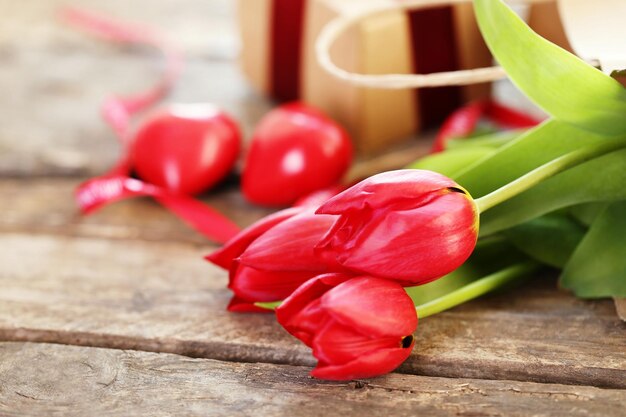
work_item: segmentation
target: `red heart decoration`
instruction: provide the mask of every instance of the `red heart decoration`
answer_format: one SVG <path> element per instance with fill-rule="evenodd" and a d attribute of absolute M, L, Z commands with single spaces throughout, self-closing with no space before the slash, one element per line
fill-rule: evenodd
<path fill-rule="evenodd" d="M 352 159 L 353 149 L 349 136 L 342 127 L 315 108 L 296 102 L 281 106 L 267 114 L 256 127 L 246 159 L 242 180 L 243 193 L 248 200 L 261 205 L 278 206 L 289 205 L 299 198 L 312 192 L 336 184 L 349 168 Z"/>
<path fill-rule="evenodd" d="M 204 104 L 176 104 L 153 114 L 145 121 L 137 131 L 131 146 L 131 156 L 133 167 L 140 178 L 148 182 L 165 188 L 176 193 L 191 195 L 208 189 L 224 177 L 232 168 L 238 156 L 241 145 L 241 138 L 237 124 L 225 113 L 213 106 Z"/>

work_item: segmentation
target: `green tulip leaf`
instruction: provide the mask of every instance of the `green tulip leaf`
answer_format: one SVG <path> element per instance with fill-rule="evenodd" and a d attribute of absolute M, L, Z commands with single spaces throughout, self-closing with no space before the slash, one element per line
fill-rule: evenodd
<path fill-rule="evenodd" d="M 600 214 L 604 211 L 608 204 L 609 203 L 589 203 L 577 205 L 570 208 L 569 212 L 573 218 L 577 220 L 581 224 L 590 227 L 598 216 Z"/>
<path fill-rule="evenodd" d="M 447 150 L 453 150 L 462 148 L 466 149 L 474 147 L 483 147 L 498 148 L 508 143 L 521 135 L 525 131 L 516 130 L 511 131 L 504 131 L 480 135 L 476 135 L 469 138 L 448 139 L 446 147 Z"/>
<path fill-rule="evenodd" d="M 254 303 L 255 306 L 261 308 L 269 310 L 274 310 L 283 303 L 281 302 L 283 301 L 277 301 L 273 302 L 258 302 Z"/>
<path fill-rule="evenodd" d="M 473 138 L 481 136 L 488 135 L 498 132 L 498 128 L 489 124 L 485 124 L 479 123 L 474 129 L 472 132 L 467 135 L 463 136 L 466 138 Z"/>
<path fill-rule="evenodd" d="M 586 233 L 586 228 L 568 216 L 558 214 L 550 214 L 506 230 L 503 233 L 516 247 L 534 259 L 547 265 L 562 269 L 566 264 Z"/>
<path fill-rule="evenodd" d="M 614 297 L 626 299 L 626 201 L 618 201 L 610 204 L 595 220 L 590 229 L 566 266 L 561 279 L 561 286 L 574 292 L 578 297 L 587 298 Z"/>
<path fill-rule="evenodd" d="M 451 177 L 469 191 L 474 198 L 479 198 L 501 187 L 534 169 L 554 159 L 584 146 L 596 144 L 606 141 L 605 137 L 588 132 L 556 120 L 550 120 L 528 131 L 518 138 L 498 149 L 495 153 L 486 156 L 472 165 L 467 166 L 464 170 Z"/>
<path fill-rule="evenodd" d="M 606 135 L 618 135 L 626 133 L 626 91 L 619 82 L 591 66 L 572 54 L 555 45 L 533 32 L 524 21 L 500 0 L 474 0 L 478 24 L 485 40 L 494 57 L 505 70 L 510 78 L 528 97 L 549 114 L 557 119 L 577 126 L 584 129 Z"/>
<path fill-rule="evenodd" d="M 598 202 L 608 202 L 626 199 L 626 149 L 620 149 L 576 166 L 554 176 L 481 214 L 481 223 L 480 232 L 483 237 L 528 221 L 559 209 L 585 203 Z"/>
<path fill-rule="evenodd" d="M 525 255 L 504 239 L 500 238 L 487 238 L 479 241 L 473 253 L 470 257 L 461 267 L 449 274 L 432 282 L 419 286 L 406 288 L 407 292 L 413 300 L 415 305 L 422 305 L 460 288 L 479 279 L 505 268 L 528 259 Z"/>
<path fill-rule="evenodd" d="M 443 152 L 432 154 L 422 158 L 409 166 L 408 168 L 428 170 L 437 172 L 447 176 L 451 177 L 476 161 L 484 158 L 492 154 L 496 151 L 490 147 L 472 147 L 468 149 L 462 148 L 451 150 L 447 150 Z"/>

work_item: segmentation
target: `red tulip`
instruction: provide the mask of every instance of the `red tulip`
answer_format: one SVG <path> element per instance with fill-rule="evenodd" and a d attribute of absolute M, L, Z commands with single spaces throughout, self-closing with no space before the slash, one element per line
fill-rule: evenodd
<path fill-rule="evenodd" d="M 240 150 L 240 134 L 236 123 L 227 115 L 213 106 L 200 104 L 188 105 L 177 104 L 154 114 L 140 126 L 131 145 L 131 153 L 132 165 L 140 178 L 150 183 L 180 194 L 196 194 L 213 186 L 232 169 Z"/>
<path fill-rule="evenodd" d="M 390 372 L 396 368 L 409 356 L 414 344 L 413 333 L 417 326 L 417 314 L 411 299 L 400 285 L 392 281 L 365 276 L 355 278 L 342 274 L 327 274 L 313 278 L 301 286 L 276 309 L 276 315 L 279 322 L 286 330 L 312 348 L 313 354 L 318 360 L 317 366 L 311 373 L 314 377 L 333 380 L 344 380 L 373 377 Z"/>
<path fill-rule="evenodd" d="M 248 246 L 267 231 L 286 220 L 306 210 L 300 207 L 283 210 L 270 215 L 263 218 L 245 229 L 219 249 L 207 256 L 206 258 L 213 263 L 227 270 L 231 268 L 234 260 L 238 259 Z"/>
<path fill-rule="evenodd" d="M 419 170 L 397 170 L 376 175 L 357 184 L 327 201 L 318 209 L 316 213 L 339 215 L 339 219 L 315 248 L 317 252 L 328 257 L 335 257 L 338 263 L 352 271 L 395 280 L 405 285 L 416 285 L 423 284 L 443 276 L 459 267 L 473 251 L 478 236 L 478 213 L 475 203 L 466 191 L 449 178 L 434 172 Z"/>
<path fill-rule="evenodd" d="M 332 261 L 326 261 L 314 252 L 314 246 L 333 224 L 336 216 L 315 215 L 312 210 L 300 206 L 278 212 L 267 217 L 247 228 L 221 248 L 207 257 L 209 261 L 229 271 L 229 287 L 235 294 L 228 308 L 231 311 L 269 312 L 254 306 L 254 302 L 266 302 L 279 301 L 287 297 L 301 284 L 314 276 L 337 267 Z"/>
<path fill-rule="evenodd" d="M 242 178 L 242 189 L 245 196 L 251 202 L 271 206 L 282 206 L 291 204 L 299 198 L 317 190 L 336 184 L 344 174 L 351 163 L 352 155 L 352 146 L 348 135 L 339 125 L 319 111 L 301 103 L 291 103 L 277 108 L 269 113 L 261 120 L 254 133 L 246 160 Z"/>

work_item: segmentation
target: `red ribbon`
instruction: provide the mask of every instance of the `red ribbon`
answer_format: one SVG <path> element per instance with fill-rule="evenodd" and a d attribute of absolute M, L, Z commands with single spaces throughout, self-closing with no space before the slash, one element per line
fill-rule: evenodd
<path fill-rule="evenodd" d="M 484 100 L 468 104 L 460 108 L 450 115 L 443 124 L 438 133 L 432 149 L 433 153 L 445 150 L 447 141 L 452 138 L 460 138 L 468 136 L 474 131 L 481 118 L 485 118 L 495 124 L 503 128 L 514 129 L 522 129 L 534 127 L 541 122 L 533 117 L 524 113 L 491 100 Z"/>
<path fill-rule="evenodd" d="M 457 54 L 458 50 L 453 17 L 453 6 L 448 6 L 408 11 L 413 58 L 413 71 L 417 74 L 425 74 L 458 70 L 459 66 Z M 422 128 L 438 126 L 448 115 L 462 104 L 462 88 L 457 86 L 448 86 L 446 87 L 416 89 L 418 118 Z"/>
<path fill-rule="evenodd" d="M 297 100 L 301 93 L 300 89 L 302 54 L 303 28 L 307 0 L 273 0 L 272 7 L 270 67 L 270 87 L 271 95 L 281 101 L 288 101 Z"/>
<path fill-rule="evenodd" d="M 136 95 L 124 97 L 112 96 L 103 103 L 101 111 L 104 119 L 111 127 L 125 149 L 121 158 L 113 168 L 103 175 L 89 180 L 79 185 L 75 193 L 77 204 L 83 214 L 88 214 L 107 204 L 124 199 L 139 196 L 151 196 L 206 237 L 219 243 L 224 243 L 241 231 L 238 226 L 219 212 L 187 195 L 175 194 L 163 188 L 131 177 L 132 164 L 130 159 L 129 148 L 132 138 L 130 134 L 130 123 L 132 116 L 150 107 L 165 96 L 178 78 L 182 64 L 182 60 L 179 53 L 156 33 L 150 29 L 133 24 L 124 24 L 87 11 L 75 9 L 64 9 L 61 16 L 65 21 L 94 35 L 114 42 L 147 45 L 155 47 L 162 52 L 166 60 L 166 66 L 160 81 L 150 90 Z"/>

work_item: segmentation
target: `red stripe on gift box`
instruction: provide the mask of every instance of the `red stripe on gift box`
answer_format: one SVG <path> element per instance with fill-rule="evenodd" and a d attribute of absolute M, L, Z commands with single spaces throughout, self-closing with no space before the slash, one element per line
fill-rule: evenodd
<path fill-rule="evenodd" d="M 448 6 L 418 10 L 409 12 L 410 32 L 413 51 L 413 66 L 415 74 L 426 74 L 439 72 L 459 70 L 453 13 L 453 8 Z M 449 87 L 425 88 L 417 90 L 418 110 L 422 128 L 432 127 L 438 125 L 451 113 L 462 104 L 462 91 L 460 87 L 451 86 Z"/>
<path fill-rule="evenodd" d="M 272 11 L 270 65 L 270 89 L 272 96 L 281 101 L 289 101 L 298 99 L 300 95 L 301 56 L 304 18 L 306 0 L 273 0 Z"/>

